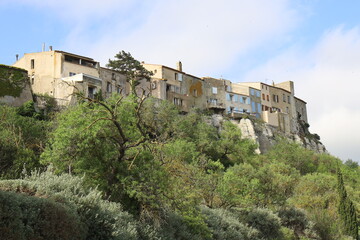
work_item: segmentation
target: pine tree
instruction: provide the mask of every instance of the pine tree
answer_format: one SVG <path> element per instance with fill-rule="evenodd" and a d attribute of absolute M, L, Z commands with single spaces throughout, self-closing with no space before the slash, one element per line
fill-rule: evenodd
<path fill-rule="evenodd" d="M 348 198 L 346 190 L 344 184 L 342 174 L 340 169 L 338 168 L 337 174 L 338 182 L 339 203 L 338 210 L 340 216 L 342 220 L 344 225 L 344 229 L 346 234 L 353 237 L 354 239 L 359 240 L 358 227 L 356 213 L 355 207 L 354 207 L 353 203 L 350 198 Z"/>

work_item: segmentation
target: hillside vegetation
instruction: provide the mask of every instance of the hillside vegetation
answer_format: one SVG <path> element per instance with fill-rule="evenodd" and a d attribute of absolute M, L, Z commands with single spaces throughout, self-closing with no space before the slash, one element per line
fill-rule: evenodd
<path fill-rule="evenodd" d="M 149 98 L 141 98 L 131 95 L 125 99 L 115 95 L 108 99 L 84 99 L 76 106 L 45 116 L 35 111 L 33 103 L 17 108 L 0 106 L 0 215 L 0 239 L 7 239 L 250 239 L 277 239 L 282 240 L 303 239 L 358 239 L 360 199 L 360 170 L 358 164 L 350 160 L 344 163 L 329 154 L 317 154 L 279 137 L 278 143 L 267 154 L 259 155 L 253 153 L 257 146 L 249 140 L 241 139 L 241 131 L 229 121 L 225 120 L 219 129 L 212 125 L 207 114 L 194 110 L 186 115 L 180 114 L 174 105 Z"/>

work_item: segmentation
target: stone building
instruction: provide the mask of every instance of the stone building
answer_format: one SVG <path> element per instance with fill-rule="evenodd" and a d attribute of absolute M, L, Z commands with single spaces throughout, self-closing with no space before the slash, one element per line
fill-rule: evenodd
<path fill-rule="evenodd" d="M 204 80 L 195 76 L 186 73 L 182 71 L 182 63 L 178 62 L 176 69 L 165 66 L 164 65 L 150 64 L 143 63 L 143 66 L 154 74 L 151 80 L 151 95 L 156 98 L 164 100 L 168 100 L 178 106 L 181 111 L 186 112 L 195 107 L 203 109 L 207 107 L 206 89 L 205 85 Z"/>

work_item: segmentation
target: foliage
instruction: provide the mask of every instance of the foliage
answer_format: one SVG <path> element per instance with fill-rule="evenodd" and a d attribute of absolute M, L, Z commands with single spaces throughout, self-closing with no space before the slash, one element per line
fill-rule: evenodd
<path fill-rule="evenodd" d="M 353 169 L 357 169 L 359 166 L 358 162 L 354 161 L 350 159 L 349 159 L 345 161 L 344 165 L 348 167 Z"/>
<path fill-rule="evenodd" d="M 223 200 L 227 205 L 232 206 L 244 207 L 255 206 L 253 205 L 264 207 L 274 205 L 281 205 L 285 203 L 286 199 L 292 195 L 293 189 L 299 178 L 299 174 L 297 170 L 289 166 L 282 163 L 272 163 L 268 164 L 265 164 L 258 169 L 249 164 L 240 164 L 230 168 L 225 173 L 220 190 Z"/>
<path fill-rule="evenodd" d="M 109 59 L 109 63 L 106 66 L 123 74 L 127 77 L 127 81 L 130 83 L 131 91 L 135 96 L 136 94 L 135 87 L 139 84 L 139 80 L 143 79 L 150 80 L 150 79 L 153 74 L 142 66 L 140 62 L 132 57 L 132 55 L 128 52 L 127 54 L 125 51 L 121 51 L 115 55 L 115 60 L 113 60 Z"/>
<path fill-rule="evenodd" d="M 49 123 L 32 118 L 18 115 L 16 108 L 4 106 L 0 106 L 0 160 L 1 164 L 0 171 L 2 178 L 16 178 L 20 177 L 23 171 L 28 172 L 36 168 L 40 168 L 39 158 L 46 140 L 46 132 L 49 127 Z"/>
<path fill-rule="evenodd" d="M 338 169 L 337 178 L 337 185 L 339 196 L 339 200 L 338 211 L 341 218 L 343 222 L 344 228 L 346 234 L 353 237 L 355 239 L 359 239 L 359 227 L 357 222 L 356 211 L 353 203 L 349 197 L 348 198 L 347 194 L 340 169 Z"/>
<path fill-rule="evenodd" d="M 34 239 L 85 239 L 84 230 L 84 224 L 80 221 L 79 216 L 73 213 L 71 209 L 65 207 L 61 204 L 53 201 L 24 195 L 16 193 L 0 191 L 0 235 L 1 239 L 19 239 L 17 240 Z"/>
<path fill-rule="evenodd" d="M 211 239 L 216 239 L 220 240 L 225 239 L 229 240 L 233 239 L 244 240 L 252 240 L 261 239 L 260 232 L 253 228 L 248 226 L 240 221 L 236 214 L 232 213 L 229 211 L 222 209 L 212 209 L 204 207 L 202 209 L 203 214 L 206 216 L 206 221 L 213 234 Z"/>
<path fill-rule="evenodd" d="M 26 201 L 40 201 L 49 205 L 47 211 L 55 213 L 57 208 L 63 209 L 66 218 L 66 213 L 71 212 L 78 215 L 72 218 L 77 221 L 75 225 L 69 229 L 70 233 L 73 228 L 84 236 L 80 239 L 137 239 L 137 223 L 129 214 L 123 211 L 119 203 L 114 203 L 101 199 L 101 193 L 97 190 L 84 188 L 84 183 L 82 178 L 72 176 L 65 174 L 57 176 L 48 171 L 41 174 L 34 174 L 22 180 L 6 180 L 0 181 L 0 189 L 3 191 L 15 191 L 26 194 L 36 196 L 37 198 L 25 198 Z M 65 221 L 65 219 L 58 219 L 54 218 L 50 225 L 56 225 L 60 221 Z M 46 198 L 47 201 L 40 199 L 37 197 Z M 45 239 L 61 239 L 59 238 L 50 238 Z"/>
<path fill-rule="evenodd" d="M 287 228 L 292 230 L 293 232 L 294 237 L 298 238 L 301 236 L 306 237 L 310 239 L 318 239 L 317 233 L 316 232 L 314 228 L 314 223 L 308 220 L 305 211 L 292 207 L 282 207 L 278 212 L 278 216 L 280 217 L 282 226 L 284 226 Z"/>
<path fill-rule="evenodd" d="M 266 239 L 277 239 L 281 238 L 281 225 L 280 218 L 270 210 L 268 209 L 260 208 L 256 208 L 249 211 L 246 211 L 244 215 L 244 221 L 251 227 L 257 229 L 260 233 L 260 237 Z"/>
<path fill-rule="evenodd" d="M 279 140 L 275 146 L 266 155 L 271 161 L 282 162 L 298 170 L 302 176 L 303 175 L 315 172 L 317 168 L 315 161 L 317 155 L 313 151 L 305 149 L 298 144 L 294 142 L 290 142 L 284 139 L 285 140 Z"/>
<path fill-rule="evenodd" d="M 28 80 L 27 75 L 27 71 L 23 69 L 18 68 L 0 64 L 0 97 L 6 96 L 6 95 L 15 97 L 19 97 L 25 86 Z"/>

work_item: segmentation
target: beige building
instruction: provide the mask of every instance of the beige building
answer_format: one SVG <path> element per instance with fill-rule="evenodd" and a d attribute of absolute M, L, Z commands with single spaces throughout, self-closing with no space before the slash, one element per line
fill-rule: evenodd
<path fill-rule="evenodd" d="M 252 113 L 251 104 L 251 100 L 249 95 L 250 91 L 249 92 L 249 87 L 234 83 L 232 83 L 229 81 L 227 82 L 226 91 L 226 113 L 230 116 L 234 118 L 240 118 L 244 117 L 244 114 L 247 115 Z"/>
<path fill-rule="evenodd" d="M 296 124 L 298 117 L 298 113 L 301 113 L 302 109 L 304 109 L 303 119 L 307 121 L 306 110 L 306 103 L 300 99 L 296 98 L 294 90 L 294 85 L 292 81 L 289 81 L 271 85 L 259 82 L 253 82 L 241 83 L 241 84 L 260 90 L 261 97 L 262 113 L 262 119 L 269 124 L 277 127 L 287 133 L 294 132 L 296 131 Z"/>
<path fill-rule="evenodd" d="M 149 81 L 142 79 L 136 89 L 138 95 L 151 95 L 156 98 L 169 101 L 178 106 L 181 111 L 188 112 L 191 108 L 208 109 L 216 113 L 225 114 L 233 118 L 241 118 L 245 115 L 252 115 L 262 119 L 269 124 L 275 126 L 288 133 L 295 132 L 298 119 L 307 122 L 306 102 L 295 97 L 294 84 L 290 81 L 270 85 L 258 82 L 233 83 L 229 80 L 207 77 L 201 78 L 185 73 L 182 67 L 182 63 L 178 61 L 176 69 L 162 65 L 142 63 L 145 68 L 154 74 Z M 29 75 L 31 88 L 35 94 L 47 94 L 55 98 L 59 105 L 67 105 L 76 103 L 75 93 L 79 91 L 84 93 L 88 97 L 92 98 L 101 92 L 102 96 L 106 98 L 114 94 L 129 95 L 130 87 L 125 76 L 117 71 L 101 67 L 99 63 L 91 58 L 86 57 L 66 52 L 49 50 L 51 51 L 26 54 L 13 65 L 27 70 Z"/>
<path fill-rule="evenodd" d="M 108 97 L 112 94 L 129 94 L 129 85 L 126 81 L 126 77 L 116 71 L 101 67 L 99 63 L 91 58 L 61 51 L 49 51 L 34 53 L 27 53 L 14 64 L 14 66 L 23 68 L 27 70 L 30 78 L 31 88 L 35 94 L 46 94 L 55 98 L 58 104 L 64 106 L 76 103 L 76 97 L 73 93 L 82 92 L 87 97 L 93 98 L 97 94 L 101 93 L 104 98 Z M 149 88 L 151 84 L 146 84 L 142 80 L 140 86 Z"/>

